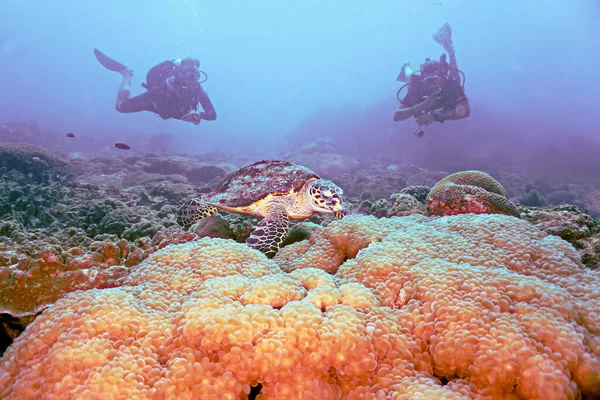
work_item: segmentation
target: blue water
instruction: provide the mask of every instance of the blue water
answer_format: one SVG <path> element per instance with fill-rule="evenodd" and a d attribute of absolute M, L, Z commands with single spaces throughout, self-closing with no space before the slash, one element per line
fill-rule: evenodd
<path fill-rule="evenodd" d="M 0 7 L 0 120 L 34 120 L 57 132 L 76 132 L 78 136 L 124 141 L 165 133 L 174 136 L 176 149 L 192 153 L 216 150 L 261 155 L 287 150 L 291 144 L 317 137 L 332 137 L 344 150 L 408 156 L 455 147 L 454 153 L 518 152 L 529 146 L 556 141 L 558 148 L 571 139 L 584 143 L 584 148 L 598 144 L 597 112 L 600 101 L 600 46 L 600 6 L 596 0 L 564 1 L 553 0 L 511 1 L 447 0 L 419 1 L 380 0 L 376 1 L 197 1 L 189 0 L 84 2 L 80 1 L 2 0 Z M 176 120 L 163 121 L 150 113 L 120 114 L 113 109 L 120 76 L 101 67 L 92 54 L 94 46 L 136 70 L 132 95 L 140 94 L 147 69 L 164 60 L 190 56 L 198 58 L 209 78 L 204 86 L 217 110 L 218 120 L 196 126 Z M 418 66 L 425 57 L 437 58 L 443 51 L 430 35 L 445 22 L 451 23 L 459 67 L 465 72 L 472 112 L 468 119 L 433 125 L 424 140 L 414 140 L 415 121 L 391 122 L 396 103 L 395 94 L 400 85 L 395 79 L 405 59 Z"/>

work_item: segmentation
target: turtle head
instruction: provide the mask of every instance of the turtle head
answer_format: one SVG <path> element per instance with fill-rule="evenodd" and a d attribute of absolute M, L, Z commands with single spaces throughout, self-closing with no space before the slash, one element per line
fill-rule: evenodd
<path fill-rule="evenodd" d="M 328 180 L 321 179 L 317 179 L 307 184 L 307 193 L 311 207 L 314 211 L 333 214 L 340 217 L 344 215 L 343 208 L 343 190 L 334 183 Z"/>

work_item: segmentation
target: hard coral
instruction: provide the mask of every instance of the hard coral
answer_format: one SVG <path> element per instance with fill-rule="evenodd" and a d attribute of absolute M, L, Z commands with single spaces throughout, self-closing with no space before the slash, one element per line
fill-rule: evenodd
<path fill-rule="evenodd" d="M 386 199 L 380 199 L 374 202 L 373 202 L 369 209 L 370 214 L 373 215 L 378 218 L 386 217 L 388 214 L 387 203 Z"/>
<path fill-rule="evenodd" d="M 134 268 L 122 287 L 75 292 L 58 301 L 27 328 L 0 360 L 0 397 L 8 399 L 97 397 L 127 399 L 247 398 L 252 386 L 262 383 L 261 398 L 296 398 L 335 399 L 386 398 L 571 399 L 600 393 L 600 277 L 599 273 L 580 267 L 573 247 L 559 238 L 545 234 L 525 221 L 500 215 L 467 215 L 436 218 L 419 215 L 381 219 L 351 215 L 313 233 L 310 239 L 287 246 L 272 261 L 249 247 L 229 240 L 204 238 L 195 242 L 165 247 Z"/>
<path fill-rule="evenodd" d="M 531 189 L 522 195 L 519 203 L 526 206 L 533 207 L 539 207 L 545 205 L 546 202 L 543 196 L 535 189 Z"/>
<path fill-rule="evenodd" d="M 393 200 L 393 204 L 391 208 L 388 213 L 388 216 L 404 216 L 411 215 L 417 213 L 421 214 L 425 214 L 426 210 L 426 206 L 415 197 L 409 194 L 400 192 L 402 193 L 393 194 L 389 197 Z"/>
<path fill-rule="evenodd" d="M 462 171 L 450 175 L 442 179 L 432 188 L 427 197 L 427 204 L 430 215 L 453 215 L 467 213 L 487 214 L 492 213 L 506 214 L 519 217 L 519 212 L 515 205 L 509 200 L 505 190 L 502 185 L 489 175 L 480 171 Z"/>
<path fill-rule="evenodd" d="M 48 246 L 42 249 L 36 249 L 35 254 L 29 255 L 22 251 L 7 250 L 7 246 L 0 245 L 0 313 L 8 314 L 14 317 L 21 317 L 35 314 L 66 294 L 74 291 L 115 286 L 117 281 L 126 275 L 127 268 L 118 264 L 123 263 L 128 266 L 141 262 L 141 258 L 135 256 L 136 247 L 123 240 L 116 242 L 115 241 L 94 242 L 87 251 L 79 247 L 74 247 L 65 251 L 61 246 Z"/>
<path fill-rule="evenodd" d="M 399 193 L 402 194 L 410 195 L 420 202 L 425 203 L 428 195 L 431 189 L 429 186 L 419 185 L 411 185 L 413 186 L 408 186 L 400 190 Z"/>
<path fill-rule="evenodd" d="M 549 209 L 535 208 L 530 208 L 525 210 L 522 214 L 522 218 L 533 224 L 546 233 L 558 236 L 572 244 L 578 252 L 584 265 L 591 268 L 600 268 L 600 227 L 596 221 L 582 209 L 573 205 L 561 205 Z"/>
<path fill-rule="evenodd" d="M 571 243 L 577 248 L 577 241 L 591 237 L 600 232 L 600 228 L 595 220 L 582 209 L 573 205 L 563 205 L 554 207 L 549 209 L 535 208 L 529 209 L 523 214 L 523 218 L 527 220 L 545 232 L 558 236 Z"/>
<path fill-rule="evenodd" d="M 2 143 L 0 146 L 0 166 L 9 170 L 15 170 L 24 174 L 37 181 L 56 180 L 64 179 L 73 173 L 73 169 L 67 161 L 56 155 L 38 146 L 22 143 Z"/>

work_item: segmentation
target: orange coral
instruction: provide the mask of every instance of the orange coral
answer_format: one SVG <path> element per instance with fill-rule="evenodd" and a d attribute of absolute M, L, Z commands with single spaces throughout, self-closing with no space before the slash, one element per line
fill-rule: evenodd
<path fill-rule="evenodd" d="M 86 290 L 94 288 L 105 288 L 119 286 L 121 281 L 129 272 L 128 267 L 138 264 L 152 253 L 171 244 L 184 243 L 199 238 L 196 233 L 174 229 L 157 233 L 153 239 L 142 237 L 131 243 L 126 240 L 107 239 L 90 243 L 88 250 L 84 247 L 73 247 L 65 251 L 61 246 L 48 246 L 42 249 L 34 249 L 39 255 L 30 256 L 23 251 L 3 250 L 10 246 L 0 246 L 0 313 L 5 313 L 15 317 L 34 315 L 66 294 L 78 290 Z"/>
<path fill-rule="evenodd" d="M 159 245 L 152 247 L 149 239 L 140 239 L 134 244 L 124 240 L 105 239 L 90 244 L 88 250 L 84 247 L 73 247 L 65 251 L 62 246 L 50 245 L 40 248 L 26 249 L 30 251 L 3 250 L 9 246 L 0 246 L 0 313 L 5 313 L 15 317 L 34 315 L 67 293 L 75 291 L 118 286 L 120 281 L 128 274 L 128 267 L 138 264 Z M 135 244 L 140 244 L 147 248 L 146 252 Z"/>
<path fill-rule="evenodd" d="M 133 268 L 123 287 L 71 293 L 51 306 L 13 343 L 0 362 L 0 397 L 9 399 L 48 398 L 114 398 L 118 399 L 207 398 L 233 399 L 247 398 L 251 386 L 262 383 L 261 398 L 301 398 L 330 399 L 391 398 L 571 399 L 600 392 L 600 282 L 600 273 L 580 267 L 572 245 L 543 233 L 526 222 L 506 216 L 473 214 L 439 218 L 417 216 L 383 219 L 351 215 L 316 232 L 311 239 L 285 247 L 273 260 L 246 246 L 226 240 L 205 238 L 191 243 L 167 246 Z"/>

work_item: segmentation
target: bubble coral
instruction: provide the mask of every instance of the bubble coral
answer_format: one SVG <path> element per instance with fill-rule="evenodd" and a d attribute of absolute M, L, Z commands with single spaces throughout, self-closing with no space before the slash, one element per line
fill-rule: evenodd
<path fill-rule="evenodd" d="M 483 172 L 474 170 L 472 171 L 463 171 L 452 174 L 440 180 L 430 191 L 426 200 L 428 208 L 430 214 L 443 216 L 470 213 L 487 214 L 496 213 L 510 215 L 518 217 L 519 213 L 518 209 L 508 198 L 506 191 L 502 185 L 489 175 Z"/>
<path fill-rule="evenodd" d="M 374 399 L 444 398 L 511 399 L 569 399 L 600 394 L 600 273 L 582 267 L 572 246 L 558 237 L 550 236 L 522 220 L 508 216 L 467 214 L 440 218 L 417 215 L 382 219 L 354 214 L 314 232 L 309 239 L 282 248 L 273 260 L 246 246 L 229 240 L 211 238 L 165 247 L 134 268 L 122 287 L 71 293 L 51 306 L 19 336 L 0 361 L 0 397 L 7 399 L 54 398 L 176 399 L 209 398 L 230 399 L 247 398 L 251 387 L 262 383 L 261 399 Z"/>

